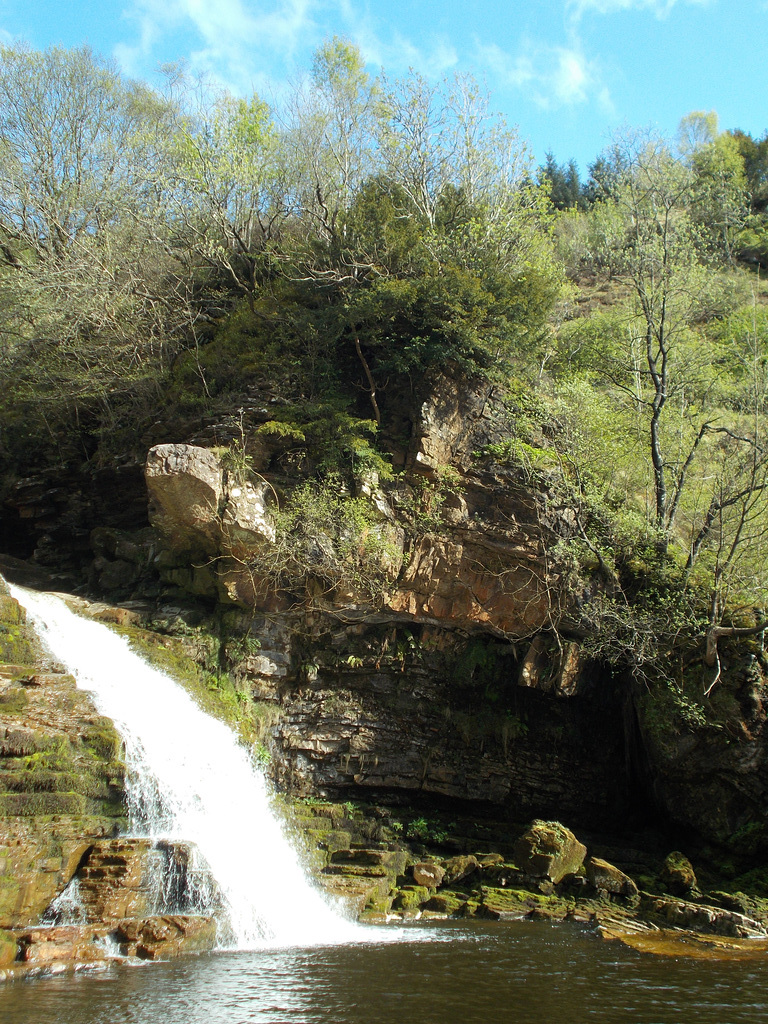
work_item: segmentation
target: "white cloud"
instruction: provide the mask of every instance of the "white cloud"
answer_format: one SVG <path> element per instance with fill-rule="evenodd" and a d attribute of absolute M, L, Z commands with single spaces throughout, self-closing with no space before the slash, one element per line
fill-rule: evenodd
<path fill-rule="evenodd" d="M 560 49 L 557 55 L 557 66 L 551 78 L 554 95 L 564 104 L 570 104 L 584 102 L 587 98 L 587 90 L 589 83 L 589 74 L 582 55 L 572 50 Z"/>
<path fill-rule="evenodd" d="M 658 18 L 665 18 L 679 2 L 701 6 L 706 6 L 714 0 L 567 0 L 566 6 L 576 20 L 580 18 L 589 11 L 600 14 L 610 14 L 623 11 L 634 10 L 648 10 Z"/>
<path fill-rule="evenodd" d="M 389 44 L 378 40 L 371 40 L 375 45 L 370 49 L 361 43 L 361 49 L 366 60 L 395 71 L 411 68 L 429 79 L 440 79 L 459 63 L 459 56 L 454 46 L 444 39 L 439 37 L 426 41 L 426 45 L 418 46 L 398 33 Z"/>
<path fill-rule="evenodd" d="M 586 57 L 577 40 L 569 46 L 551 46 L 523 40 L 520 51 L 514 55 L 507 53 L 495 44 L 476 46 L 475 60 L 498 81 L 507 86 L 526 92 L 542 108 L 555 108 L 586 103 L 594 99 L 603 109 L 611 110 L 610 93 L 602 81 L 597 65 Z"/>
<path fill-rule="evenodd" d="M 134 38 L 115 47 L 113 53 L 123 70 L 134 77 L 143 77 L 157 64 L 167 42 L 185 34 L 186 63 L 192 73 L 203 73 L 208 79 L 240 94 L 255 89 L 266 96 L 282 93 L 287 77 L 308 61 L 310 52 L 332 34 L 342 33 L 360 47 L 361 54 L 369 65 L 386 67 L 394 74 L 405 73 L 411 67 L 429 79 L 440 79 L 457 66 L 461 58 L 456 48 L 446 37 L 436 34 L 416 41 L 396 31 L 356 0 L 163 0 L 131 0 L 123 16 L 134 28 Z"/>
<path fill-rule="evenodd" d="M 164 37 L 180 32 L 189 32 L 193 41 L 188 56 L 191 71 L 204 73 L 223 84 L 238 91 L 251 89 L 255 80 L 268 81 L 270 68 L 283 61 L 292 61 L 299 46 L 308 39 L 321 38 L 312 14 L 319 0 L 272 0 L 271 5 L 245 0 L 135 0 L 124 12 L 124 18 L 137 26 L 139 38 L 134 44 L 122 43 L 115 48 L 114 55 L 128 73 L 139 74 L 154 57 Z"/>

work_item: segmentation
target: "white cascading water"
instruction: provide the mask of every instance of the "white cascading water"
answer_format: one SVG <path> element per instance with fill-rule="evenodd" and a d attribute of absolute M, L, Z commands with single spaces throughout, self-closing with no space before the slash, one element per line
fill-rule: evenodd
<path fill-rule="evenodd" d="M 228 727 L 203 712 L 180 685 L 136 655 L 125 640 L 104 625 L 74 614 L 59 598 L 11 586 L 11 592 L 24 608 L 53 655 L 74 675 L 80 688 L 91 692 L 98 711 L 113 720 L 124 741 L 128 778 L 128 801 L 131 814 L 131 834 L 195 844 L 217 884 L 225 917 L 224 942 L 239 949 L 359 941 L 365 930 L 338 914 L 310 883 L 271 809 L 267 781 Z"/>

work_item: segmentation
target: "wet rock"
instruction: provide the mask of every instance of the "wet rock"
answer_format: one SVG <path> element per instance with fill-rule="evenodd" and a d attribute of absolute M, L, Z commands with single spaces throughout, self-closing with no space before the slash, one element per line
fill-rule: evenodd
<path fill-rule="evenodd" d="M 8 931 L 0 929 L 0 968 L 5 967 L 13 963 L 16 959 L 18 946 L 16 936 L 12 933 Z"/>
<path fill-rule="evenodd" d="M 88 921 L 93 922 L 145 918 L 155 913 L 158 907 L 174 907 L 187 910 L 184 904 L 187 891 L 187 873 L 191 856 L 191 844 L 166 842 L 158 843 L 148 839 L 122 838 L 95 843 L 87 854 L 77 873 L 81 903 Z"/>
<path fill-rule="evenodd" d="M 153 912 L 156 895 L 155 879 L 150 862 L 154 846 L 153 841 L 148 839 L 117 839 L 94 844 L 78 872 L 80 896 L 88 921 L 94 922 L 146 916 Z"/>
<path fill-rule="evenodd" d="M 628 898 L 636 898 L 639 894 L 639 889 L 633 879 L 608 862 L 597 857 L 590 857 L 585 862 L 586 875 L 590 884 L 599 891 Z"/>
<path fill-rule="evenodd" d="M 737 938 L 768 938 L 768 932 L 762 924 L 740 913 L 712 906 L 667 897 L 651 896 L 644 899 L 641 908 L 642 914 L 657 922 L 680 929 Z"/>
<path fill-rule="evenodd" d="M 555 884 L 559 882 L 569 874 L 575 874 L 583 864 L 586 853 L 586 847 L 578 841 L 573 833 L 558 822 L 551 822 L 535 820 L 515 845 L 515 862 L 522 871 L 534 877 L 547 878 Z"/>
<path fill-rule="evenodd" d="M 552 920 L 561 920 L 567 916 L 572 906 L 572 901 L 565 900 L 553 895 L 546 895 L 534 893 L 524 890 L 512 890 L 483 886 L 481 890 L 481 901 L 477 911 L 477 916 L 493 920 L 514 920 L 530 917 Z"/>
<path fill-rule="evenodd" d="M 391 887 L 390 875 L 376 878 L 343 874 L 334 874 L 325 868 L 318 877 L 319 882 L 328 894 L 346 904 L 350 913 L 357 917 L 369 902 L 378 900 L 388 895 Z"/>
<path fill-rule="evenodd" d="M 604 938 L 617 940 L 639 952 L 662 956 L 713 961 L 754 959 L 764 961 L 768 948 L 768 939 L 741 939 L 725 936 L 659 929 L 633 931 L 620 931 L 604 934 Z"/>
<path fill-rule="evenodd" d="M 394 900 L 392 906 L 394 910 L 403 911 L 411 911 L 419 909 L 421 905 L 426 903 L 430 896 L 429 890 L 427 886 L 417 885 L 400 887 Z"/>
<path fill-rule="evenodd" d="M 727 910 L 735 911 L 756 920 L 765 927 L 768 926 L 768 901 L 765 897 L 749 896 L 742 892 L 729 893 L 720 891 L 708 893 L 708 901 Z"/>
<path fill-rule="evenodd" d="M 120 743 L 112 723 L 98 715 L 89 694 L 76 688 L 74 679 L 39 650 L 30 628 L 20 623 L 11 629 L 16 648 L 24 640 L 26 663 L 0 666 L 0 929 L 33 926 L 51 901 L 66 887 L 90 843 L 112 834 L 122 817 L 123 766 L 118 761 Z M 15 613 L 9 599 L 6 605 L 17 620 L 22 618 L 20 610 Z M 0 594 L 4 593 L 5 582 L 0 579 Z"/>
<path fill-rule="evenodd" d="M 217 937 L 216 921 L 211 917 L 184 915 L 161 915 L 139 920 L 122 920 L 111 934 L 111 938 L 118 943 L 121 955 L 134 956 L 147 960 L 168 959 L 184 954 L 208 951 L 216 947 Z"/>
<path fill-rule="evenodd" d="M 684 854 L 675 850 L 666 857 L 660 873 L 660 878 L 670 892 L 675 895 L 684 896 L 696 890 L 697 886 L 697 879 L 691 862 Z"/>
<path fill-rule="evenodd" d="M 55 965 L 75 967 L 84 963 L 94 963 L 119 956 L 137 957 L 145 960 L 168 959 L 186 953 L 195 953 L 213 949 L 217 941 L 217 928 L 213 918 L 189 915 L 164 915 L 120 921 L 117 925 L 99 924 L 67 925 L 26 929 L 18 934 L 18 960 L 26 966 L 49 967 Z"/>
<path fill-rule="evenodd" d="M 48 965 L 54 963 L 62 963 L 71 964 L 104 960 L 108 954 L 106 939 L 109 930 L 107 927 L 75 925 L 38 928 L 32 928 L 18 935 L 19 961 L 29 965 Z"/>
<path fill-rule="evenodd" d="M 452 892 L 448 890 L 442 890 L 434 894 L 423 904 L 423 910 L 432 912 L 437 914 L 449 916 L 456 915 L 462 912 L 467 902 L 467 895 Z"/>

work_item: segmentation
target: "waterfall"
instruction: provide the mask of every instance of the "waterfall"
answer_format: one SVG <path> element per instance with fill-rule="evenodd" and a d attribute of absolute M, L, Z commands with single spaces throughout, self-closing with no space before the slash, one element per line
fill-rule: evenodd
<path fill-rule="evenodd" d="M 128 802 L 132 834 L 159 840 L 192 842 L 216 883 L 211 889 L 209 913 L 218 909 L 224 920 L 220 933 L 228 946 L 247 948 L 356 941 L 363 929 L 340 916 L 309 882 L 271 807 L 268 783 L 228 726 L 204 713 L 180 685 L 133 652 L 125 639 L 102 624 L 74 614 L 61 599 L 11 586 L 11 593 L 28 612 L 29 618 L 52 653 L 75 677 L 80 688 L 89 691 L 99 712 L 113 720 L 123 739 L 128 776 Z"/>

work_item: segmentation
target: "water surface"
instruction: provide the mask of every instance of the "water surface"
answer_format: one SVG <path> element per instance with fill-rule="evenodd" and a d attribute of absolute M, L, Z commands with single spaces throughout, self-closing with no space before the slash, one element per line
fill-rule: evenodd
<path fill-rule="evenodd" d="M 768 958 L 723 962 L 653 957 L 604 941 L 575 927 L 537 922 L 450 924 L 415 929 L 398 942 L 214 953 L 163 964 L 112 967 L 108 972 L 11 983 L 0 989 L 0 1024 L 411 1024 L 582 1024 L 761 1024 L 768 1019 Z"/>

